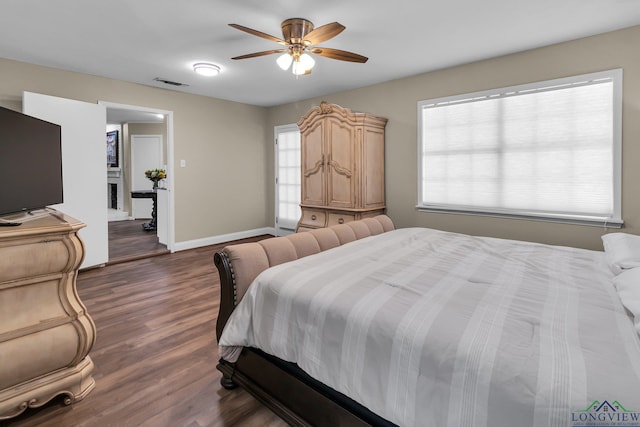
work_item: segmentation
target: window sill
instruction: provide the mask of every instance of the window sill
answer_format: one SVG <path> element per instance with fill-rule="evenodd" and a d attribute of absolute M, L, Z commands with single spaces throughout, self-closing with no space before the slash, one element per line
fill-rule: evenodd
<path fill-rule="evenodd" d="M 523 212 L 519 213 L 493 212 L 489 211 L 457 209 L 446 207 L 416 206 L 417 210 L 421 212 L 441 213 L 463 215 L 471 215 L 511 219 L 558 223 L 608 228 L 618 229 L 622 228 L 624 221 L 600 217 L 589 217 L 550 215 Z"/>

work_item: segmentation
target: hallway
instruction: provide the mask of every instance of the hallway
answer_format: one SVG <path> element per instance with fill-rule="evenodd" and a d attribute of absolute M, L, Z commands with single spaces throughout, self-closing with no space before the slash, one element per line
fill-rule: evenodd
<path fill-rule="evenodd" d="M 165 254 L 169 252 L 166 246 L 159 243 L 155 232 L 144 231 L 142 224 L 150 220 L 135 220 L 111 221 L 108 223 L 109 237 L 109 265 Z"/>

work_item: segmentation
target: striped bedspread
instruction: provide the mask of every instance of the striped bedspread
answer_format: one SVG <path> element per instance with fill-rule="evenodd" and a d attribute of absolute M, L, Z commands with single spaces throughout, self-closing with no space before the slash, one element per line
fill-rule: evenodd
<path fill-rule="evenodd" d="M 241 345 L 259 348 L 284 360 L 297 363 L 306 373 L 366 406 L 385 419 L 402 426 L 583 426 L 606 413 L 631 420 L 640 413 L 640 340 L 617 295 L 602 252 L 456 234 L 421 228 L 406 228 L 370 237 L 266 270 L 255 281 L 227 323 L 220 342 L 221 357 L 233 362 Z"/>

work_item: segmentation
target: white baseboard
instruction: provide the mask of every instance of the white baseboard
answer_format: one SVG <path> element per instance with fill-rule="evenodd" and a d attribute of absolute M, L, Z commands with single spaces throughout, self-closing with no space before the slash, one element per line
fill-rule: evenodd
<path fill-rule="evenodd" d="M 108 220 L 109 222 L 120 221 L 132 219 L 129 215 L 129 213 L 127 212 L 122 211 L 113 209 L 109 209 L 107 210 Z"/>
<path fill-rule="evenodd" d="M 291 234 L 295 234 L 297 232 L 294 230 L 283 228 L 278 228 L 280 229 L 275 228 L 275 233 L 278 233 L 277 236 L 286 236 Z"/>
<path fill-rule="evenodd" d="M 177 242 L 172 246 L 172 251 L 179 251 L 191 249 L 237 240 L 252 237 L 268 234 L 275 236 L 276 231 L 274 227 L 267 227 L 239 232 L 238 232 L 215 236 L 187 241 Z"/>

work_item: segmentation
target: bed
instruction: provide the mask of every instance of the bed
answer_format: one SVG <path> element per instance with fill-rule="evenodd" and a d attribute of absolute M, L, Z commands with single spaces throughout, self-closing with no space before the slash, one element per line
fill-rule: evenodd
<path fill-rule="evenodd" d="M 213 257 L 221 277 L 221 303 L 217 327 L 224 387 L 242 385 L 292 425 L 517 426 L 560 426 L 615 422 L 640 425 L 640 341 L 634 320 L 640 277 L 640 264 L 624 249 L 629 243 L 617 233 L 605 242 L 605 252 L 464 235 L 422 228 L 395 229 L 387 216 L 381 216 L 338 226 L 249 244 L 227 247 Z"/>

